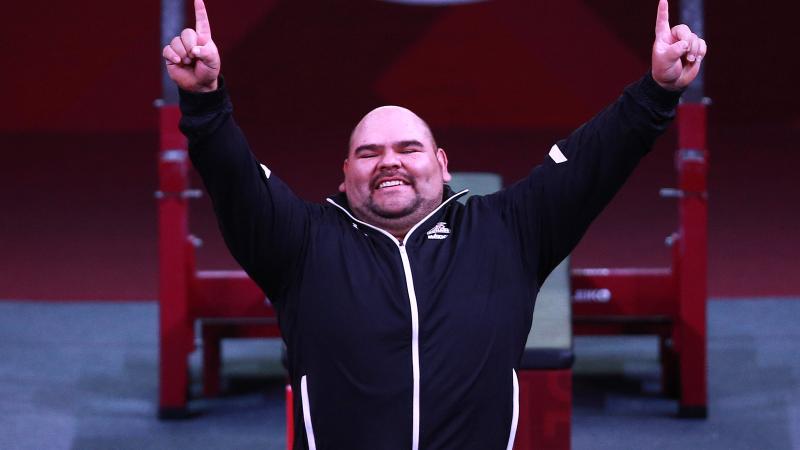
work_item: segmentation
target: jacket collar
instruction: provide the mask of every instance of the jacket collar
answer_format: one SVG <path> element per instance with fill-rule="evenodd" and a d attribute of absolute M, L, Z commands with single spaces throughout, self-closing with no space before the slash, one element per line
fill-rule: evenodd
<path fill-rule="evenodd" d="M 465 189 L 459 192 L 454 192 L 450 186 L 445 183 L 443 191 L 443 199 L 441 204 L 412 227 L 406 235 L 402 243 L 403 245 L 408 242 L 409 238 L 418 227 L 438 212 L 442 210 L 446 205 L 451 203 L 461 196 L 469 192 L 469 190 Z M 390 237 L 396 242 L 398 241 L 393 235 L 378 227 L 362 221 L 356 218 L 350 207 L 345 193 L 340 193 L 327 198 L 327 202 L 335 206 L 350 219 L 374 229 Z"/>

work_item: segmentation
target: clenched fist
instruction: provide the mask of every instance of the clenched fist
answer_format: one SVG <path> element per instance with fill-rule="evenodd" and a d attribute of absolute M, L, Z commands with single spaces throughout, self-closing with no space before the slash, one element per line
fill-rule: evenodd
<path fill-rule="evenodd" d="M 702 59 L 706 56 L 707 49 L 706 42 L 690 30 L 688 26 L 682 24 L 670 28 L 669 19 L 668 0 L 660 0 L 658 8 L 655 30 L 655 39 L 652 54 L 652 74 L 655 81 L 666 89 L 678 91 L 686 87 L 694 80 L 700 69 Z"/>
<path fill-rule="evenodd" d="M 218 50 L 212 39 L 209 21 L 203 0 L 194 0 L 194 5 L 196 20 L 195 29 L 187 28 L 182 31 L 180 35 L 173 38 L 169 45 L 165 46 L 162 53 L 166 63 L 169 76 L 183 90 L 194 92 L 209 92 L 217 89 L 221 63 Z"/>

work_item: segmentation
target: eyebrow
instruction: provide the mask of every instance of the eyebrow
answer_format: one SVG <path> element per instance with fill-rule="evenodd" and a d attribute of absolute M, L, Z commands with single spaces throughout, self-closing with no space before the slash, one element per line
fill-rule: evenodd
<path fill-rule="evenodd" d="M 405 141 L 400 141 L 393 144 L 402 148 L 413 146 L 425 147 L 424 146 L 421 142 L 420 142 L 416 140 L 403 140 Z"/>
<path fill-rule="evenodd" d="M 424 147 L 424 146 L 420 141 L 416 140 L 404 140 L 393 143 L 392 146 L 396 147 L 405 148 L 413 146 Z M 375 144 L 366 144 L 357 147 L 354 151 L 354 154 L 357 154 L 363 151 L 378 151 L 384 147 L 383 145 Z"/>

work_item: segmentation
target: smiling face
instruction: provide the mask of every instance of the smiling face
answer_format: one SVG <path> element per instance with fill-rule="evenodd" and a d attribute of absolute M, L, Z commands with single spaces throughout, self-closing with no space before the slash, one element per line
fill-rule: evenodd
<path fill-rule="evenodd" d="M 451 179 L 447 169 L 447 158 L 443 149 L 437 148 L 427 125 L 415 114 L 404 108 L 393 106 L 384 106 L 371 111 L 358 124 L 351 135 L 348 156 L 344 163 L 344 181 L 340 188 L 346 195 L 351 208 L 359 219 L 388 231 L 401 239 L 411 227 L 442 203 L 443 184 Z"/>

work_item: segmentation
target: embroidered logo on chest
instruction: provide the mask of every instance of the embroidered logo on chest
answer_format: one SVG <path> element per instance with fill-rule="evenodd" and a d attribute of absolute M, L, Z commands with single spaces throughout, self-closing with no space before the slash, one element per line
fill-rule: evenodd
<path fill-rule="evenodd" d="M 432 228 L 426 233 L 428 239 L 441 240 L 447 238 L 452 231 L 447 227 L 445 222 L 439 222 Z"/>

